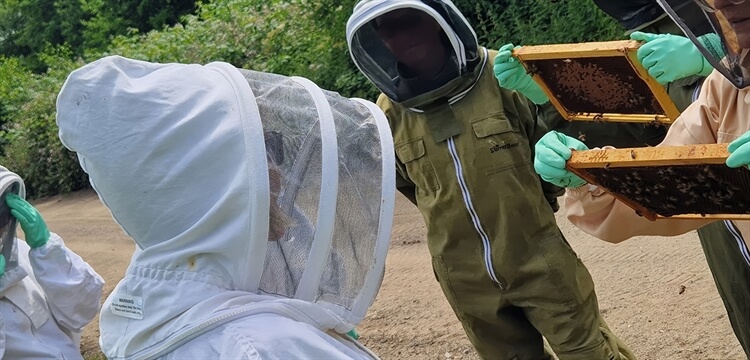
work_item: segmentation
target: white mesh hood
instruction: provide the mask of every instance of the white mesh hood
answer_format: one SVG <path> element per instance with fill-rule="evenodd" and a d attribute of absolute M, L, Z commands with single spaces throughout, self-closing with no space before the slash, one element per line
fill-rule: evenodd
<path fill-rule="evenodd" d="M 315 302 L 352 324 L 359 323 L 373 301 L 382 277 L 392 221 L 395 187 L 392 141 L 384 115 L 371 103 L 320 90 L 308 80 L 237 69 L 223 62 L 205 65 L 157 64 L 110 56 L 87 65 L 71 73 L 59 95 L 57 120 L 63 144 L 77 153 L 82 167 L 90 176 L 90 182 L 122 228 L 135 239 L 141 249 L 134 257 L 121 290 L 132 296 L 159 297 L 172 299 L 171 308 L 150 323 L 169 322 L 213 293 L 197 293 L 193 286 L 168 286 L 161 290 L 139 288 L 143 277 L 154 276 L 154 269 L 186 279 L 208 283 L 218 292 L 235 291 Z M 128 326 L 144 326 L 137 321 Z"/>
<path fill-rule="evenodd" d="M 383 200 L 390 197 L 390 167 L 383 163 L 392 156 L 384 153 L 382 133 L 373 114 L 383 115 L 372 103 L 354 101 L 320 89 L 309 80 L 243 70 L 239 70 L 247 79 L 256 98 L 266 139 L 266 148 L 271 170 L 272 207 L 283 213 L 288 226 L 272 225 L 260 290 L 264 293 L 318 302 L 342 316 L 356 308 L 357 323 L 363 317 L 370 300 L 358 304 L 364 292 L 373 292 L 373 285 L 379 286 L 382 270 L 375 270 L 374 266 L 381 261 L 380 255 L 386 249 L 392 211 Z M 277 226 L 287 229 L 283 234 L 272 229 Z M 293 107 L 279 106 L 293 103 Z"/>
<path fill-rule="evenodd" d="M 402 103 L 436 89 L 424 89 L 417 92 L 409 91 L 399 84 L 399 77 L 397 69 L 397 61 L 379 37 L 372 25 L 376 18 L 391 11 L 410 8 L 421 11 L 429 15 L 440 25 L 448 40 L 451 59 L 447 66 L 455 67 L 455 76 L 458 78 L 474 71 L 479 61 L 478 41 L 473 29 L 465 18 L 450 0 L 362 0 L 356 6 L 347 23 L 346 33 L 350 54 L 357 67 L 374 85 L 394 102 Z"/>
<path fill-rule="evenodd" d="M 4 167 L 0 166 L 0 253 L 4 256 L 6 263 L 5 272 L 9 272 L 18 266 L 18 256 L 15 241 L 17 220 L 11 215 L 10 210 L 5 201 L 5 196 L 9 193 L 14 193 L 19 195 L 20 197 L 25 198 L 25 186 L 23 180 L 16 174 L 10 171 Z"/>

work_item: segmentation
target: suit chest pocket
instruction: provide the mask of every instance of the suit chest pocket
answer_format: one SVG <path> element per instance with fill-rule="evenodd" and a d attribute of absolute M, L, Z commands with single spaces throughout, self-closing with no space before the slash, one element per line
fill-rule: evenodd
<path fill-rule="evenodd" d="M 410 181 L 414 182 L 417 187 L 423 190 L 428 189 L 434 191 L 440 188 L 437 178 L 434 166 L 427 155 L 424 142 L 422 138 L 401 143 L 395 145 L 396 154 L 400 162 L 404 164 Z"/>
<path fill-rule="evenodd" d="M 475 167 L 485 172 L 488 176 L 518 167 L 530 164 L 532 157 L 528 141 L 524 135 L 513 128 L 505 115 L 500 113 L 489 116 L 472 123 L 476 151 L 474 162 Z"/>

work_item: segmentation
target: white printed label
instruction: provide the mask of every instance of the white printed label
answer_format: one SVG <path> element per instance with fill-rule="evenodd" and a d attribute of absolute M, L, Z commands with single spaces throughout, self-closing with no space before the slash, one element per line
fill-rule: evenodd
<path fill-rule="evenodd" d="M 113 314 L 124 317 L 139 320 L 143 319 L 143 301 L 141 297 L 136 297 L 124 295 L 116 295 L 113 300 L 110 307 Z"/>

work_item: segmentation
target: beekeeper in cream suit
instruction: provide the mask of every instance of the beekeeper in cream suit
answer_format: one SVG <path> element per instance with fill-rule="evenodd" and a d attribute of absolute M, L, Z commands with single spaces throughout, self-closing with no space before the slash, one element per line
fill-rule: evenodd
<path fill-rule="evenodd" d="M 83 328 L 94 319 L 99 309 L 104 281 L 84 260 L 65 246 L 61 237 L 49 231 L 40 213 L 25 200 L 25 187 L 21 178 L 4 167 L 0 166 L 0 256 L 0 359 L 82 359 L 79 347 Z M 24 231 L 25 241 L 16 238 L 15 233 L 17 222 Z"/>
<path fill-rule="evenodd" d="M 121 227 L 138 243 L 127 273 L 103 305 L 100 323 L 100 345 L 109 359 L 195 358 L 250 359 L 337 358 L 369 359 L 377 357 L 347 334 L 362 320 L 382 280 L 392 221 L 395 191 L 393 148 L 387 122 L 374 104 L 321 90 L 307 79 L 242 70 L 221 62 L 202 65 L 148 63 L 112 55 L 89 64 L 70 74 L 57 99 L 57 118 L 62 142 L 76 153 L 95 190 Z"/>

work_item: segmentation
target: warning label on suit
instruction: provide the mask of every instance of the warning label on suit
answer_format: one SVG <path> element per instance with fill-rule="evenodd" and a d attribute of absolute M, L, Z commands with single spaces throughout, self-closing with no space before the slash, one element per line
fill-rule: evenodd
<path fill-rule="evenodd" d="M 113 314 L 124 317 L 138 320 L 143 319 L 143 301 L 141 297 L 136 297 L 124 295 L 118 295 L 114 297 L 110 307 Z"/>

